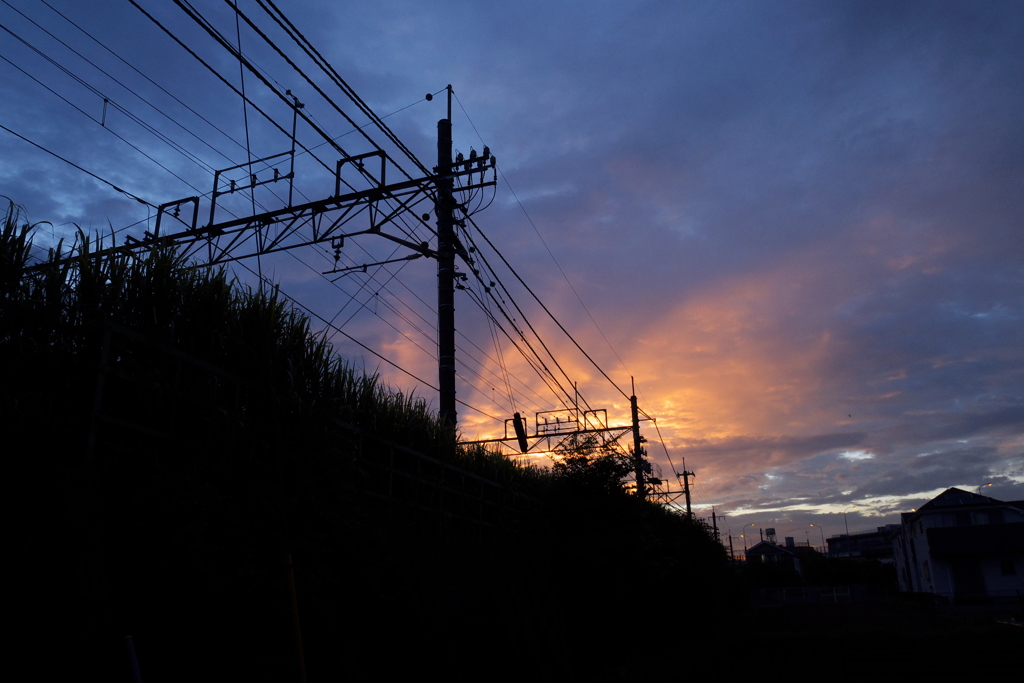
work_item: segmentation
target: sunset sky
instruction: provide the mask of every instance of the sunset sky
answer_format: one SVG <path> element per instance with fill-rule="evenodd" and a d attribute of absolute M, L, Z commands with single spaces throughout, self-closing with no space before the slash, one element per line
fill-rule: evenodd
<path fill-rule="evenodd" d="M 874 529 L 953 485 L 1009 501 L 1024 497 L 1024 2 L 981 2 L 460 2 L 275 0 L 291 21 L 428 168 L 436 164 L 436 123 L 445 116 L 444 86 L 453 85 L 453 145 L 463 153 L 489 145 L 500 171 L 495 201 L 472 218 L 539 298 L 618 387 L 608 382 L 489 253 L 503 281 L 592 408 L 607 408 L 611 423 L 628 424 L 631 377 L 643 410 L 658 421 L 643 426 L 651 457 L 667 479 L 684 465 L 696 473 L 694 499 L 702 516 L 715 506 L 724 534 L 763 527 L 820 546 L 820 536 Z M 127 0 L 0 0 L 0 89 L 0 193 L 25 207 L 29 221 L 47 221 L 36 241 L 45 247 L 81 228 L 141 237 L 156 212 L 56 157 L 62 157 L 154 206 L 211 189 L 213 170 L 245 163 L 246 117 L 254 157 L 286 151 L 291 143 Z M 234 268 L 249 283 L 257 267 L 302 304 L 417 377 L 436 385 L 434 263 L 424 258 L 326 281 L 331 254 L 315 249 Z M 480 306 L 458 291 L 460 431 L 469 439 L 501 435 L 503 418 L 559 408 L 556 398 L 505 339 L 499 352 Z M 311 117 L 353 155 L 369 149 L 358 133 L 219 0 L 194 0 L 190 3 L 278 85 L 299 95 Z M 136 1 L 233 84 L 240 85 L 239 63 L 170 1 Z M 337 334 L 335 348 L 358 366 L 437 404 L 434 391 Z M 312 199 L 330 194 L 333 178 L 306 155 L 297 167 L 296 187 Z M 345 263 L 356 266 L 392 255 L 395 246 L 365 235 L 345 242 Z M 292 113 L 247 72 L 246 93 L 288 131 Z M 320 74 L 316 82 L 359 126 L 367 122 L 350 99 Z M 279 29 L 271 38 L 311 76 L 316 70 Z M 273 25 L 256 0 L 238 0 L 239 8 L 268 31 Z M 302 123 L 297 137 L 310 147 L 324 142 Z M 509 376 L 487 359 L 502 355 Z"/>

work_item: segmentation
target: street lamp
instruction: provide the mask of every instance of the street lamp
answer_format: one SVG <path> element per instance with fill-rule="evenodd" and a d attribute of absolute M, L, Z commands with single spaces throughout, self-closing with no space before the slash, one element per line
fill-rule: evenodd
<path fill-rule="evenodd" d="M 851 509 L 855 509 L 858 507 L 855 505 L 847 508 L 843 511 L 844 517 L 844 523 L 847 537 L 849 533 L 847 517 L 847 511 Z"/>
<path fill-rule="evenodd" d="M 747 546 L 747 542 L 745 534 L 743 532 L 747 526 L 755 526 L 757 523 L 750 523 L 744 525 L 741 529 L 740 537 L 744 539 L 744 561 L 746 561 L 746 555 L 748 547 Z"/>
<path fill-rule="evenodd" d="M 823 531 L 823 527 L 822 527 L 813 523 L 809 526 L 818 528 L 821 535 L 823 554 L 825 554 L 827 547 Z"/>

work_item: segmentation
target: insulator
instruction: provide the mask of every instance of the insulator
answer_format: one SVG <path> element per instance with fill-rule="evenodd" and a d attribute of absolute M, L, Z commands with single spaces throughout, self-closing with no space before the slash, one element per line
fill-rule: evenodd
<path fill-rule="evenodd" d="M 490 157 L 490 152 L 489 147 L 485 145 L 483 151 L 482 157 L 485 161 L 486 160 Z"/>
<path fill-rule="evenodd" d="M 461 163 L 464 161 L 464 157 L 462 153 L 460 151 L 456 156 L 456 163 Z"/>

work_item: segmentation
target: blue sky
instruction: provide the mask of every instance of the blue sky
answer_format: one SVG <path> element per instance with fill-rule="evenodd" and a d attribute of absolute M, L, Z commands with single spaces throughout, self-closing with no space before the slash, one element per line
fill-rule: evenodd
<path fill-rule="evenodd" d="M 1024 16 L 1018 2 L 329 2 L 296 0 L 285 7 L 288 17 L 428 167 L 434 165 L 436 120 L 444 116 L 444 97 L 423 98 L 453 84 L 455 148 L 490 146 L 501 170 L 495 201 L 473 219 L 620 389 L 635 378 L 642 407 L 658 420 L 659 433 L 647 428 L 651 455 L 666 476 L 683 465 L 696 472 L 695 503 L 715 505 L 732 531 L 752 522 L 801 539 L 843 531 L 844 508 L 852 531 L 886 523 L 948 486 L 979 487 L 1001 499 L 1024 499 Z M 127 1 L 47 1 L 97 42 L 41 2 L 0 2 L 0 23 L 64 67 L 65 73 L 5 31 L 0 36 L 0 84 L 6 97 L 0 124 L 154 205 L 210 190 L 212 170 L 245 162 L 245 115 L 254 156 L 287 150 L 289 142 Z M 434 379 L 431 334 L 433 263 L 420 259 L 374 279 L 351 273 L 330 286 L 321 275 L 330 256 L 314 253 L 259 264 L 282 289 L 419 378 Z M 154 212 L 10 133 L 0 129 L 0 193 L 24 206 L 31 221 L 48 221 L 40 244 L 82 228 L 139 235 Z M 506 376 L 486 359 L 498 356 L 483 313 L 466 292 L 456 292 L 463 351 L 459 385 L 461 429 L 468 438 L 492 436 L 515 408 L 529 414 L 559 407 L 529 366 L 505 345 Z M 353 155 L 366 149 L 357 132 L 243 24 L 238 33 L 230 3 L 193 0 L 194 7 L 280 84 L 298 94 L 312 117 Z M 534 306 L 526 311 L 593 407 L 606 407 L 613 422 L 628 421 L 628 403 Z M 240 65 L 171 2 L 138 2 L 236 86 Z M 338 350 L 396 386 L 433 400 L 432 391 L 337 335 Z M 299 162 L 297 185 L 311 197 L 331 186 L 329 176 L 306 156 Z M 246 93 L 288 129 L 291 112 L 248 74 Z M 392 252 L 364 239 L 344 253 L 356 265 Z M 349 99 L 321 77 L 317 82 L 361 126 L 364 122 Z M 255 0 L 239 0 L 239 8 L 263 27 L 270 22 Z M 269 34 L 292 57 L 299 51 L 279 30 Z M 129 112 L 168 137 L 160 138 L 131 122 Z M 323 141 L 303 125 L 298 136 L 310 145 Z M 102 74 L 56 38 L 109 73 Z"/>

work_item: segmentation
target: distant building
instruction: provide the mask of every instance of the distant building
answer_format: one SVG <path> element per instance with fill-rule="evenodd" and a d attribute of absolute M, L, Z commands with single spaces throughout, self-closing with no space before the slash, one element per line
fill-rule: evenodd
<path fill-rule="evenodd" d="M 877 527 L 877 531 L 852 534 L 845 534 L 827 538 L 828 552 L 829 557 L 847 558 L 858 557 L 868 559 L 874 559 L 884 563 L 893 563 L 893 548 L 892 537 L 899 529 L 900 525 L 889 524 L 881 527 Z"/>
<path fill-rule="evenodd" d="M 892 541 L 900 591 L 929 594 L 955 602 L 966 602 L 1019 599 L 1024 595 L 1024 501 L 1004 502 L 951 487 L 915 512 L 902 514 L 902 525 Z"/>
<path fill-rule="evenodd" d="M 761 541 L 745 552 L 747 565 L 763 565 L 793 572 L 798 577 L 803 577 L 803 567 L 800 559 L 808 554 L 818 555 L 816 551 L 808 546 L 795 545 L 793 537 L 786 537 L 785 546 L 781 546 L 774 542 L 776 536 L 772 533 L 769 541 Z"/>

